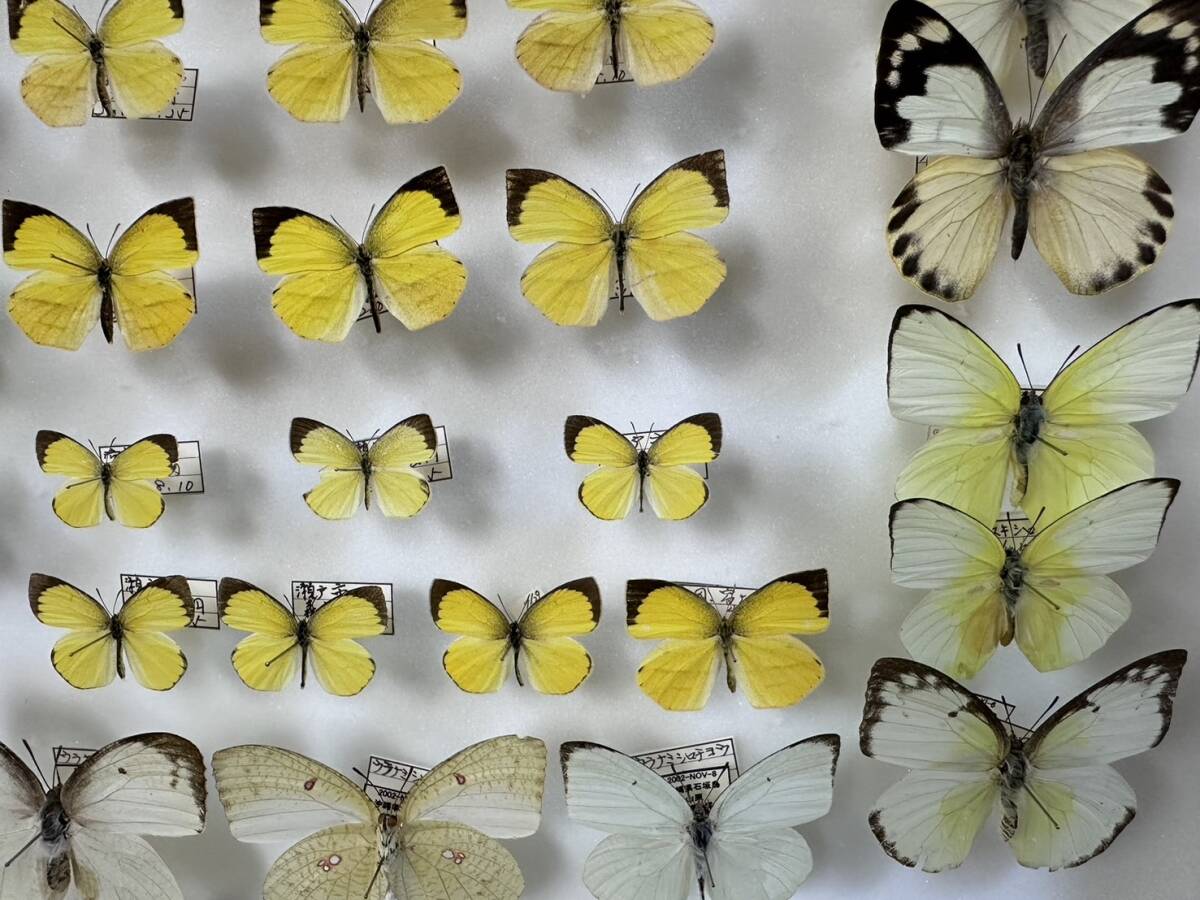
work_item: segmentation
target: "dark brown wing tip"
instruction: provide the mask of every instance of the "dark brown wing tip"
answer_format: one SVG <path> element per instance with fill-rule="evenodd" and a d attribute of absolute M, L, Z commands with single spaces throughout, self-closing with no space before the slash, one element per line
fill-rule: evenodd
<path fill-rule="evenodd" d="M 412 428 L 420 433 L 430 450 L 435 450 L 437 445 L 437 435 L 431 418 L 426 412 L 408 417 L 398 424 Z"/>
<path fill-rule="evenodd" d="M 28 586 L 28 598 L 32 612 L 37 616 L 40 596 L 47 590 L 60 585 L 67 585 L 68 583 L 57 577 L 39 573 L 34 573 L 30 575 Z"/>
<path fill-rule="evenodd" d="M 190 197 L 176 199 L 162 203 L 146 211 L 140 218 L 145 218 L 152 215 L 163 215 L 172 219 L 182 232 L 187 250 L 194 252 L 198 250 L 198 244 L 195 219 L 195 208 L 194 199 Z"/>
<path fill-rule="evenodd" d="M 594 425 L 605 425 L 600 420 L 581 415 L 569 415 L 565 421 L 564 428 L 564 447 L 568 456 L 573 455 L 575 442 L 581 431 Z"/>
<path fill-rule="evenodd" d="M 291 452 L 294 456 L 300 452 L 304 440 L 308 434 L 317 429 L 330 427 L 316 420 L 302 417 L 292 419 L 289 432 L 289 444 Z"/>
<path fill-rule="evenodd" d="M 678 586 L 672 582 L 656 579 L 631 579 L 626 582 L 626 626 L 635 625 L 640 606 L 651 593 L 661 588 Z"/>
<path fill-rule="evenodd" d="M 262 590 L 255 585 L 240 579 L 229 577 L 223 577 L 218 584 L 218 615 L 223 617 L 227 607 L 233 595 L 245 591 L 258 591 Z"/>
<path fill-rule="evenodd" d="M 396 191 L 393 197 L 403 193 L 416 192 L 426 192 L 433 196 L 438 202 L 448 217 L 458 216 L 460 212 L 447 171 L 444 166 L 438 166 L 413 177 Z"/>
<path fill-rule="evenodd" d="M 795 572 L 781 577 L 775 580 L 798 585 L 811 593 L 816 601 L 818 610 L 826 617 L 828 613 L 829 583 L 827 569 L 818 569 Z"/>
<path fill-rule="evenodd" d="M 45 430 L 40 430 L 37 434 L 35 440 L 35 450 L 39 466 L 44 466 L 45 462 L 45 455 L 50 446 L 62 439 L 66 439 L 71 440 L 67 436 L 57 431 Z"/>
<path fill-rule="evenodd" d="M 696 171 L 705 177 L 713 192 L 718 206 L 727 209 L 730 204 L 730 200 L 726 177 L 725 153 L 721 148 L 696 155 L 680 161 L 674 168 Z"/>
<path fill-rule="evenodd" d="M 560 590 L 569 590 L 578 592 L 584 595 L 588 600 L 594 622 L 598 623 L 601 615 L 601 596 L 598 584 L 594 577 L 589 576 L 564 583 L 553 589 L 550 593 Z"/>
<path fill-rule="evenodd" d="M 167 732 L 151 732 L 129 736 L 111 742 L 94 753 L 68 777 L 68 784 L 81 773 L 103 762 L 106 754 L 115 749 L 135 742 L 156 748 L 167 756 L 175 766 L 174 777 L 185 776 L 196 802 L 202 830 L 206 817 L 207 795 L 207 768 L 203 755 L 196 745 L 181 736 Z"/>
<path fill-rule="evenodd" d="M 371 604 L 374 608 L 382 625 L 386 628 L 389 618 L 385 596 L 382 588 L 377 585 L 364 585 L 347 591 L 341 596 L 354 596 Z"/>
<path fill-rule="evenodd" d="M 137 593 L 152 587 L 165 589 L 181 597 L 187 605 L 190 613 L 193 599 L 187 577 L 180 575 L 173 575 L 156 578 L 142 587 Z"/>
<path fill-rule="evenodd" d="M 452 591 L 460 589 L 470 589 L 461 583 L 441 578 L 434 578 L 430 588 L 430 613 L 436 624 L 439 614 L 440 605 L 445 596 Z"/>
<path fill-rule="evenodd" d="M 3 250 L 8 253 L 14 249 L 16 235 L 22 225 L 27 219 L 41 215 L 58 216 L 43 207 L 21 201 L 4 199 L 2 206 L 2 220 Z"/>
<path fill-rule="evenodd" d="M 14 41 L 19 37 L 21 22 L 24 12 L 24 0 L 8 0 L 8 23 L 10 39 Z"/>
<path fill-rule="evenodd" d="M 507 203 L 507 223 L 510 228 L 519 224 L 522 206 L 530 190 L 537 185 L 559 177 L 547 171 L 534 169 L 509 169 L 506 173 Z"/>
<path fill-rule="evenodd" d="M 183 19 L 185 15 L 183 0 L 169 0 L 169 4 L 174 19 Z"/>
<path fill-rule="evenodd" d="M 714 458 L 720 455 L 723 441 L 723 427 L 719 414 L 711 412 L 707 412 L 688 417 L 679 424 L 690 423 L 698 425 L 708 431 L 711 438 Z"/>
<path fill-rule="evenodd" d="M 616 753 L 621 753 L 605 745 L 593 742 L 580 740 L 563 742 L 560 746 L 560 761 L 563 772 L 564 788 L 568 780 L 568 772 L 567 767 L 571 757 L 577 752 L 583 750 L 601 750 Z"/>
<path fill-rule="evenodd" d="M 270 24 L 274 14 L 277 0 L 260 0 L 260 12 L 259 16 L 260 26 L 265 26 Z"/>
<path fill-rule="evenodd" d="M 253 229 L 255 241 L 256 258 L 262 260 L 270 255 L 274 234 L 283 223 L 292 219 L 311 215 L 304 211 L 293 207 L 273 206 L 255 208 L 252 213 Z"/>
<path fill-rule="evenodd" d="M 159 447 L 168 456 L 172 465 L 178 461 L 178 441 L 173 435 L 167 434 L 155 434 L 143 438 L 134 443 L 148 442 L 152 443 Z"/>

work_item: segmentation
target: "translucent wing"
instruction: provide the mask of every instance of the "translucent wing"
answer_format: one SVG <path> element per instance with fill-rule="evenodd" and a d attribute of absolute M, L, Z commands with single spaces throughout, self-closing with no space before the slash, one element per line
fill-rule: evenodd
<path fill-rule="evenodd" d="M 638 454 L 630 440 L 610 426 L 592 417 L 573 415 L 566 420 L 564 431 L 564 442 L 567 456 L 576 463 L 601 467 L 585 477 L 579 489 L 579 497 L 586 509 L 598 518 L 611 521 L 625 518 L 631 510 L 639 488 Z"/>
<path fill-rule="evenodd" d="M 35 443 L 36 453 L 40 467 L 45 474 L 65 476 L 70 480 L 57 492 L 53 502 L 54 511 L 63 522 L 73 527 L 91 527 L 100 523 L 105 507 L 104 488 L 101 479 L 102 464 L 94 453 L 71 438 L 58 432 L 43 430 L 38 432 Z"/>
<path fill-rule="evenodd" d="M 251 634 L 236 646 L 232 656 L 232 663 L 239 676 L 248 687 L 264 691 L 278 691 L 293 680 L 303 653 L 298 640 L 298 621 L 293 612 L 260 588 L 238 579 L 223 578 L 218 587 L 218 610 L 220 620 L 225 626 Z"/>
<path fill-rule="evenodd" d="M 619 35 L 620 59 L 629 75 L 641 86 L 652 86 L 678 80 L 693 72 L 707 56 L 715 41 L 715 28 L 711 19 L 697 6 L 687 0 L 627 0 L 622 4 Z"/>
<path fill-rule="evenodd" d="M 396 900 L 455 900 L 459 898 L 482 897 L 498 900 L 517 900 L 522 895 L 525 883 L 516 860 L 499 842 L 473 829 L 460 825 L 435 822 L 412 824 L 400 848 L 388 863 L 389 886 Z"/>
<path fill-rule="evenodd" d="M 467 27 L 467 0 L 383 0 L 368 17 L 370 76 L 371 92 L 385 120 L 390 124 L 428 122 L 437 117 L 451 105 L 461 92 L 462 79 L 458 69 L 446 54 L 423 41 L 462 37 Z"/>
<path fill-rule="evenodd" d="M 122 606 L 116 617 L 122 627 L 123 647 L 134 677 L 144 687 L 154 690 L 169 690 L 181 679 L 187 668 L 187 660 L 179 646 L 163 632 L 179 631 L 192 623 L 195 604 L 186 578 L 178 575 L 154 580 L 144 586 Z"/>
<path fill-rule="evenodd" d="M 587 742 L 566 742 L 560 749 L 568 814 L 577 823 L 613 834 L 634 836 L 644 840 L 660 839 L 665 841 L 691 844 L 686 831 L 693 819 L 692 811 L 680 794 L 658 775 L 635 760 L 613 749 Z"/>
<path fill-rule="evenodd" d="M 39 119 L 49 126 L 76 126 L 84 124 L 89 117 L 96 98 L 96 67 L 87 48 L 93 34 L 79 14 L 59 0 L 36 0 L 23 4 L 15 1 L 9 3 L 9 30 L 13 48 L 18 54 L 37 56 L 22 81 L 22 98 Z"/>
<path fill-rule="evenodd" d="M 41 824 L 40 814 L 45 798 L 45 791 L 30 768 L 5 745 L 0 744 L 0 850 L 11 863 L 6 867 L 0 889 L 11 889 L 14 897 L 20 896 L 43 900 L 49 896 L 44 857 L 39 861 L 36 854 L 29 853 L 13 859 L 30 841 L 40 834 Z"/>
<path fill-rule="evenodd" d="M 651 900 L 658 897 L 686 897 L 696 882 L 695 854 L 690 842 L 677 837 L 661 838 L 624 834 L 613 834 L 604 838 L 587 856 L 582 874 L 584 884 L 594 897 L 604 900 Z"/>
<path fill-rule="evenodd" d="M 30 607 L 39 621 L 48 626 L 67 630 L 68 634 L 58 640 L 51 654 L 51 660 L 56 671 L 72 686 L 82 690 L 107 686 L 119 674 L 124 675 L 118 655 L 118 647 L 111 628 L 112 617 L 100 603 L 81 590 L 55 577 L 34 573 L 30 576 L 28 592 Z"/>
<path fill-rule="evenodd" d="M 1030 63 L 1037 75 L 1047 78 L 1051 86 L 1059 83 L 1096 47 L 1153 4 L 1153 0 L 1060 0 L 1046 5 L 1044 48 L 1038 51 L 1036 39 L 1030 50 Z"/>
<path fill-rule="evenodd" d="M 454 311 L 466 286 L 466 269 L 458 258 L 436 246 L 436 242 L 455 233 L 461 225 L 461 215 L 446 170 L 440 167 L 418 175 L 397 190 L 374 219 L 365 242 L 367 253 L 371 258 L 377 296 L 392 314 L 411 330 L 421 329 L 444 319 Z"/>
<path fill-rule="evenodd" d="M 357 823 L 331 827 L 303 839 L 287 850 L 272 864 L 263 887 L 263 900 L 339 900 L 344 897 L 359 900 L 384 900 L 386 891 L 377 836 L 373 826 Z"/>
<path fill-rule="evenodd" d="M 506 663 L 510 650 L 508 617 L 485 597 L 467 586 L 441 579 L 435 579 L 430 590 L 430 609 L 435 625 L 444 632 L 459 636 L 443 655 L 443 666 L 447 674 L 460 689 L 472 693 L 491 693 L 500 689 L 507 674 Z"/>
<path fill-rule="evenodd" d="M 591 673 L 592 658 L 574 636 L 592 632 L 600 621 L 600 589 L 593 578 L 584 578 L 564 584 L 549 591 L 532 604 L 520 618 L 521 650 L 533 688 L 543 693 L 560 695 L 573 692 Z"/>
<path fill-rule="evenodd" d="M 356 245 L 339 226 L 297 209 L 286 207 L 262 207 L 254 210 L 253 221 L 257 257 L 260 269 L 269 274 L 283 276 L 272 295 L 272 307 L 281 320 L 296 334 L 306 339 L 333 342 L 343 341 L 361 312 L 367 296 L 367 287 L 356 261 Z"/>
<path fill-rule="evenodd" d="M 424 413 L 408 418 L 391 427 L 369 448 L 368 455 L 371 466 L 371 487 L 381 512 L 388 517 L 412 517 L 421 511 L 429 500 L 430 491 L 425 474 L 411 467 L 430 461 L 436 455 L 437 437 L 429 416 Z"/>
<path fill-rule="evenodd" d="M 106 499 L 111 517 L 128 527 L 144 528 L 153 525 L 165 511 L 165 502 L 155 483 L 174 474 L 178 458 L 178 447 L 176 439 L 172 435 L 160 434 L 144 438 L 127 447 L 111 460 L 110 467 L 111 478 Z"/>
<path fill-rule="evenodd" d="M 185 21 L 182 0 L 118 0 L 103 18 L 98 34 L 104 45 L 104 57 L 107 73 L 121 111 L 131 117 L 151 116 L 161 112 L 171 104 L 183 80 L 183 64 L 177 56 L 156 40 L 181 30 Z"/>
<path fill-rule="evenodd" d="M 292 422 L 290 433 L 290 445 L 293 456 L 299 463 L 322 467 L 321 480 L 318 486 L 304 495 L 305 501 L 314 512 L 323 518 L 335 520 L 348 518 L 365 505 L 367 486 L 360 449 L 354 442 L 336 430 L 315 420 L 297 417 Z"/>
<path fill-rule="evenodd" d="M 260 24 L 263 38 L 273 44 L 297 45 L 272 66 L 267 77 L 268 90 L 275 101 L 298 120 L 309 122 L 342 121 L 349 109 L 355 88 L 356 56 L 354 41 L 356 24 L 339 0 L 260 0 Z"/>
<path fill-rule="evenodd" d="M 1002 79 L 1014 64 L 1023 58 L 1018 56 L 1021 39 L 1026 29 L 1021 0 L 930 0 L 929 5 L 945 16 L 977 50 L 989 69 Z M 1074 4 L 1075 0 L 1067 0 L 1057 6 Z"/>
<path fill-rule="evenodd" d="M 722 651 L 720 635 L 723 620 L 712 606 L 685 588 L 668 582 L 643 579 L 628 581 L 626 592 L 627 624 L 629 634 L 636 639 L 662 641 L 647 657 L 638 669 L 638 684 L 647 695 L 662 707 L 673 710 L 693 710 L 703 708 L 709 699 Z"/>
<path fill-rule="evenodd" d="M 357 785 L 334 770 L 300 754 L 274 747 L 259 745 L 243 745 L 217 751 L 211 760 L 218 792 L 235 839 L 252 843 L 293 841 L 335 825 L 366 826 L 373 838 L 379 814 L 375 805 Z"/>
<path fill-rule="evenodd" d="M 897 0 L 890 8 L 883 27 L 877 61 L 875 91 L 875 125 L 883 147 L 907 153 L 968 156 L 996 159 L 1005 155 L 1013 125 L 998 86 L 977 50 L 943 16 L 916 0 Z"/>
<path fill-rule="evenodd" d="M 319 607 L 308 620 L 311 639 L 310 648 L 314 674 L 325 690 L 337 696 L 352 696 L 362 691 L 373 677 L 376 667 L 370 653 L 354 639 L 381 635 L 387 627 L 388 614 L 382 590 L 374 585 L 351 590 Z"/>
<path fill-rule="evenodd" d="M 719 455 L 722 443 L 722 428 L 719 416 L 714 413 L 702 413 L 679 422 L 656 439 L 647 452 L 648 463 L 645 481 L 646 494 L 658 518 L 670 520 L 686 519 L 695 514 L 707 502 L 709 491 L 707 484 L 697 472 L 682 467 L 687 465 L 704 464 L 714 461 Z"/>
<path fill-rule="evenodd" d="M 604 64 L 605 53 L 610 41 L 610 27 L 606 14 L 604 0 L 508 0 L 511 9 L 544 10 L 519 36 L 516 47 L 516 55 L 520 64 L 533 79 L 547 89 L 585 94 L 592 89 Z"/>

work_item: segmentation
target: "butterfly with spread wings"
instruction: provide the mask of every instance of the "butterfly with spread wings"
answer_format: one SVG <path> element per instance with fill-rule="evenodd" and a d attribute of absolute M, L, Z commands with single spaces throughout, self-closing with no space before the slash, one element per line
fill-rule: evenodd
<path fill-rule="evenodd" d="M 35 271 L 12 290 L 9 303 L 9 315 L 28 338 L 41 346 L 77 351 L 98 321 L 107 343 L 112 343 L 117 326 L 130 350 L 157 350 L 170 344 L 190 322 L 196 311 L 194 298 L 173 273 L 193 268 L 199 258 L 193 199 L 185 198 L 162 203 L 143 214 L 102 254 L 95 242 L 49 210 L 27 203 L 5 199 L 2 206 L 3 260 L 14 269 Z"/>
<path fill-rule="evenodd" d="M 824 733 L 793 744 L 763 759 L 724 789 L 710 806 L 692 807 L 661 775 L 623 753 L 589 742 L 567 742 L 560 749 L 568 813 L 573 821 L 610 834 L 591 851 L 584 865 L 583 882 L 596 900 L 685 900 L 698 882 L 701 896 L 719 900 L 781 900 L 791 897 L 812 871 L 812 855 L 808 844 L 794 828 L 824 816 L 831 808 L 840 737 Z"/>
<path fill-rule="evenodd" d="M 403 800 L 381 811 L 360 786 L 334 770 L 297 753 L 269 746 L 249 745 L 223 749 L 213 755 L 213 769 L 219 795 L 235 838 L 249 843 L 295 842 L 272 864 L 262 890 L 263 900 L 326 900 L 334 897 L 372 900 L 454 900 L 485 896 L 490 900 L 519 900 L 525 883 L 516 859 L 498 840 L 531 836 L 540 825 L 546 766 L 546 748 L 542 740 L 509 735 L 480 742 L 448 758 L 419 779 Z"/>
<path fill-rule="evenodd" d="M 183 0 L 116 0 L 94 31 L 73 8 L 58 0 L 8 0 L 9 33 L 13 48 L 18 54 L 36 57 L 22 81 L 21 94 L 27 105 L 47 126 L 83 126 L 98 101 L 107 117 L 119 111 L 129 118 L 154 116 L 170 106 L 184 78 L 182 61 L 158 41 L 184 28 Z"/>
<path fill-rule="evenodd" d="M 1030 122 L 1013 123 L 994 77 L 972 44 L 942 15 L 917 0 L 899 0 L 890 9 L 884 25 L 877 64 L 875 123 L 883 147 L 906 153 L 938 157 L 914 177 L 895 200 L 885 229 L 889 252 L 901 275 L 929 296 L 959 302 L 972 296 L 991 264 L 1012 207 L 1011 256 L 1018 259 L 1028 236 L 1069 292 L 1090 295 L 1110 290 L 1152 267 L 1161 254 L 1175 215 L 1170 187 L 1143 159 L 1117 146 L 1169 139 L 1189 129 L 1200 103 L 1200 0 L 1164 0 L 1128 23 L 1091 52 L 1051 94 L 1043 110 Z"/>
<path fill-rule="evenodd" d="M 1177 685 L 1188 654 L 1183 649 L 1155 653 L 1118 670 L 1063 705 L 1027 736 L 1008 728 L 986 704 L 956 681 L 924 664 L 897 658 L 881 659 L 872 667 L 859 740 L 864 755 L 912 770 L 879 798 L 869 817 L 870 827 L 886 853 L 898 862 L 936 874 L 963 864 L 980 829 L 998 805 L 1002 813 L 1001 831 L 1022 866 L 1055 870 L 1081 865 L 1106 849 L 1135 816 L 1136 798 L 1130 785 L 1108 764 L 1158 746 L 1169 728 Z"/>
<path fill-rule="evenodd" d="M 120 897 L 130 900 L 183 900 L 183 895 L 168 867 L 143 836 L 187 837 L 204 831 L 207 790 L 205 762 L 199 750 L 189 741 L 170 733 L 150 733 L 120 739 L 95 752 L 74 770 L 64 782 L 45 786 L 9 748 L 0 743 L 0 853 L 6 861 L 0 877 L 0 897 L 4 900 L 60 900 L 73 886 L 75 896 L 89 900 Z"/>
<path fill-rule="evenodd" d="M 927 306 L 905 306 L 896 311 L 889 346 L 888 399 L 894 417 L 939 429 L 916 452 L 897 480 L 897 499 L 927 498 L 943 502 L 986 524 L 998 520 L 1006 491 L 1030 518 L 1054 522 L 1073 509 L 1116 488 L 1155 475 L 1154 451 L 1132 424 L 1167 414 L 1177 406 L 1193 380 L 1200 348 L 1200 300 L 1185 300 L 1159 307 L 1124 325 L 1061 368 L 1043 391 L 1021 386 L 1012 371 L 978 335 L 954 318 Z"/>

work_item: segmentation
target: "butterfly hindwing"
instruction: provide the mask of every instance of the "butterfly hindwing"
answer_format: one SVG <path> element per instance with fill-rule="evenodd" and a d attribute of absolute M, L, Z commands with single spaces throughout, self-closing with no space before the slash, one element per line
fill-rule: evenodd
<path fill-rule="evenodd" d="M 637 674 L 639 688 L 663 708 L 674 710 L 696 710 L 705 707 L 710 696 L 722 655 L 721 632 L 722 618 L 711 605 L 686 588 L 669 582 L 638 578 L 627 583 L 626 594 L 627 627 L 630 635 L 638 640 L 657 640 L 661 642 L 643 661 Z"/>
<path fill-rule="evenodd" d="M 116 641 L 111 634 L 112 616 L 99 602 L 85 592 L 56 577 L 34 573 L 29 580 L 28 594 L 31 609 L 36 618 L 49 627 L 65 629 L 69 632 L 55 644 L 51 657 L 55 670 L 72 686 L 83 690 L 107 686 L 123 669 Z"/>
<path fill-rule="evenodd" d="M 389 618 L 382 589 L 371 585 L 352 589 L 318 607 L 308 620 L 310 639 L 309 651 L 314 674 L 324 689 L 335 696 L 352 696 L 361 692 L 373 678 L 376 666 L 372 656 L 356 639 L 381 635 L 386 630 Z"/>
<path fill-rule="evenodd" d="M 629 439 L 605 423 L 592 417 L 573 415 L 566 420 L 564 431 L 564 444 L 567 455 L 575 463 L 599 467 L 584 478 L 577 493 L 581 502 L 595 517 L 609 521 L 623 519 L 629 514 L 639 493 L 641 480 L 638 451 Z"/>
<path fill-rule="evenodd" d="M 707 483 L 690 465 L 705 465 L 716 460 L 721 450 L 723 435 L 721 420 L 716 413 L 702 413 L 681 421 L 665 431 L 647 449 L 647 466 L 644 481 L 644 490 L 653 510 L 660 519 L 679 520 L 689 518 L 708 502 L 709 490 Z"/>
<path fill-rule="evenodd" d="M 236 630 L 250 632 L 249 636 L 241 640 L 232 654 L 232 664 L 239 677 L 247 686 L 259 691 L 279 691 L 293 680 L 303 661 L 304 651 L 298 640 L 299 623 L 294 613 L 273 597 L 250 583 L 231 578 L 223 578 L 218 587 L 218 610 L 220 622 Z"/>
<path fill-rule="evenodd" d="M 521 616 L 518 623 L 520 632 L 520 652 L 533 687 L 541 693 L 561 695 L 573 692 L 591 674 L 592 658 L 574 636 L 591 633 L 599 622 L 601 606 L 599 588 L 594 578 L 584 578 L 560 585 L 537 599 Z"/>
<path fill-rule="evenodd" d="M 499 690 L 508 675 L 507 661 L 512 648 L 510 640 L 510 621 L 507 614 L 482 595 L 465 585 L 442 579 L 435 579 L 430 589 L 430 610 L 435 625 L 444 632 L 458 636 L 443 655 L 443 669 L 459 688 L 470 693 L 492 693 Z"/>

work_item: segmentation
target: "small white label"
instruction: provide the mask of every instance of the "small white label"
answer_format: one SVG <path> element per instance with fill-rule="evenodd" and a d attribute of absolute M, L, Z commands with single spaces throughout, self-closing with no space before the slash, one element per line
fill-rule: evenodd
<path fill-rule="evenodd" d="M 155 485 L 161 494 L 204 494 L 204 483 L 200 445 L 196 440 L 187 441 L 177 441 L 178 458 L 172 469 L 172 475 L 155 481 Z M 130 445 L 113 444 L 100 447 L 100 457 L 104 462 L 109 462 Z"/>
<path fill-rule="evenodd" d="M 739 775 L 734 738 L 726 738 L 634 755 L 635 759 L 662 777 L 680 793 L 692 808 L 706 814 L 716 799 Z"/>
<path fill-rule="evenodd" d="M 396 811 L 418 780 L 430 771 L 428 768 L 373 755 L 369 759 L 363 786 L 365 792 L 377 805 L 383 811 Z"/>
<path fill-rule="evenodd" d="M 622 433 L 630 441 L 638 451 L 648 451 L 653 444 L 669 429 L 660 429 L 652 427 L 648 430 L 638 430 L 631 422 L 631 431 Z M 701 472 L 703 479 L 708 480 L 709 476 L 708 463 L 704 463 Z"/>
<path fill-rule="evenodd" d="M 387 626 L 384 634 L 394 634 L 393 585 L 389 583 L 355 582 L 351 581 L 311 581 L 293 580 L 291 590 L 291 599 L 293 611 L 297 616 L 310 615 L 320 607 L 354 589 L 369 586 L 379 587 L 383 593 L 388 616 Z"/>
<path fill-rule="evenodd" d="M 97 751 L 93 748 L 84 748 L 61 746 L 52 747 L 53 762 L 55 769 L 65 769 L 72 770 L 78 767 Z"/>
<path fill-rule="evenodd" d="M 217 630 L 220 626 L 217 601 L 217 592 L 218 584 L 217 579 L 187 578 L 194 605 L 192 622 L 189 627 L 211 630 Z M 123 604 L 130 597 L 150 582 L 165 576 L 158 575 L 124 574 L 120 574 L 120 587 L 118 595 L 119 604 Z"/>
<path fill-rule="evenodd" d="M 688 590 L 726 614 L 744 600 L 757 589 L 734 586 L 700 583 L 681 582 L 674 582 Z"/>
<path fill-rule="evenodd" d="M 144 118 L 149 121 L 191 122 L 193 118 L 198 89 L 198 69 L 185 67 L 183 80 L 170 106 L 155 115 Z M 107 114 L 98 100 L 92 112 L 92 118 L 127 119 L 127 116 L 118 108 L 115 97 L 111 99 L 112 115 Z"/>

